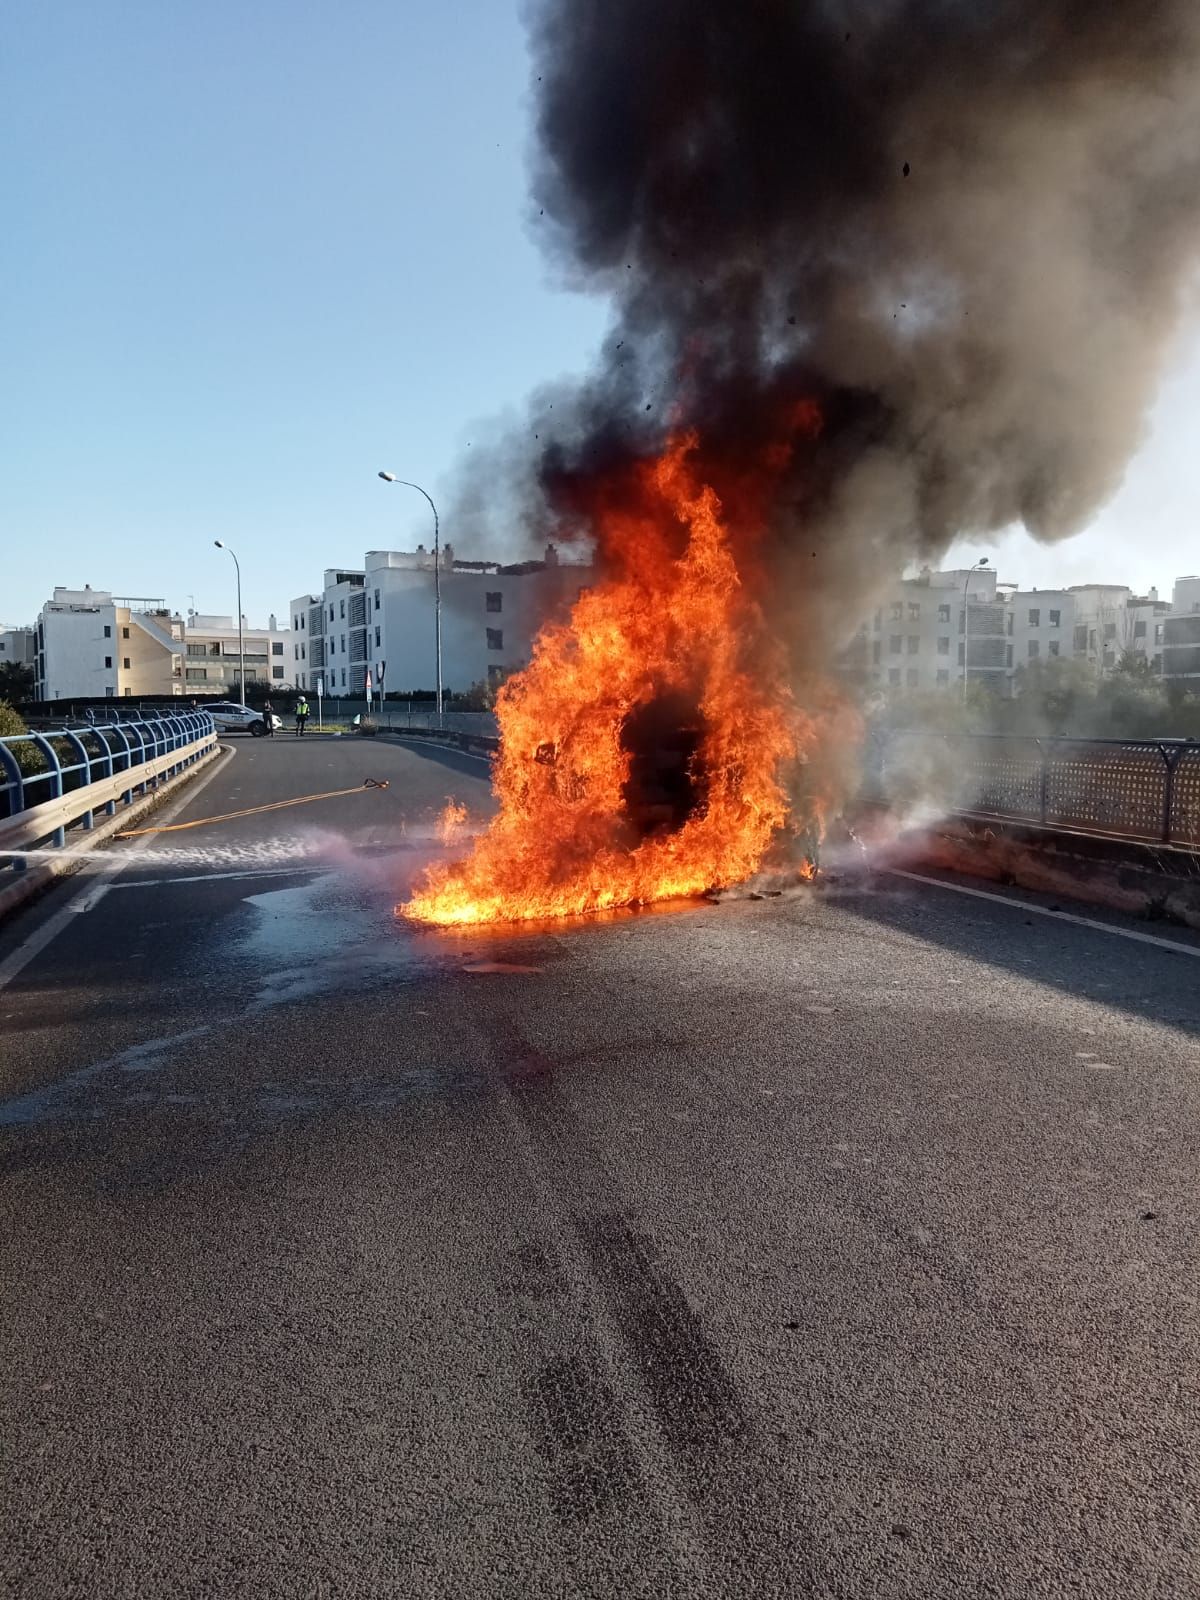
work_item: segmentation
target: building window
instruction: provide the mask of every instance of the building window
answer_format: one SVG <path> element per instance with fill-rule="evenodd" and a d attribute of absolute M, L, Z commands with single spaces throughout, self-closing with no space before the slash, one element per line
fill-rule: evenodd
<path fill-rule="evenodd" d="M 112 667 L 112 656 L 105 656 L 104 660 L 105 668 L 110 670 Z"/>
<path fill-rule="evenodd" d="M 949 623 L 951 619 L 951 608 L 949 604 L 939 604 L 938 609 L 938 621 L 942 623 Z"/>
<path fill-rule="evenodd" d="M 1027 644 L 1028 659 L 1036 659 L 1040 653 L 1040 648 L 1039 641 L 1035 639 L 1030 639 Z"/>
<path fill-rule="evenodd" d="M 1014 616 L 1011 611 L 1006 618 L 1006 632 L 1008 636 L 1012 636 L 1014 629 Z"/>
<path fill-rule="evenodd" d="M 901 620 L 903 615 L 903 602 L 895 602 L 891 604 L 890 613 L 891 620 Z"/>
<path fill-rule="evenodd" d="M 1031 608 L 1028 612 L 1028 624 L 1031 628 L 1040 626 L 1040 608 Z"/>
<path fill-rule="evenodd" d="M 502 592 L 486 592 L 486 610 L 490 613 L 500 613 L 502 609 Z"/>
<path fill-rule="evenodd" d="M 123 670 L 130 670 L 130 657 L 123 657 Z"/>
<path fill-rule="evenodd" d="M 106 638 L 111 638 L 111 625 L 105 624 L 103 627 L 103 636 Z"/>
<path fill-rule="evenodd" d="M 344 690 L 346 686 L 346 670 L 344 666 L 341 670 L 341 686 Z"/>
<path fill-rule="evenodd" d="M 272 679 L 283 680 L 285 670 L 283 666 L 272 666 Z"/>
<path fill-rule="evenodd" d="M 122 626 L 122 638 L 127 641 L 130 637 L 130 630 L 128 626 Z"/>
<path fill-rule="evenodd" d="M 188 682 L 203 682 L 207 681 L 207 668 L 188 668 L 185 672 L 185 677 Z"/>
<path fill-rule="evenodd" d="M 1155 625 L 1155 629 L 1154 640 L 1156 645 L 1160 645 L 1163 640 L 1163 625 L 1160 623 Z"/>
<path fill-rule="evenodd" d="M 937 654 L 948 656 L 950 652 L 950 641 L 949 637 L 941 636 L 937 638 Z"/>
<path fill-rule="evenodd" d="M 890 668 L 888 674 L 889 684 L 893 686 L 899 686 L 901 679 L 900 669 L 896 668 Z"/>
<path fill-rule="evenodd" d="M 939 686 L 947 685 L 949 682 L 949 673 L 948 669 L 938 669 L 936 676 L 936 681 Z"/>
<path fill-rule="evenodd" d="M 1116 623 L 1107 623 L 1104 627 L 1103 634 L 1104 642 L 1109 643 L 1115 641 L 1116 637 Z"/>
<path fill-rule="evenodd" d="M 503 681 L 505 669 L 502 665 L 493 664 L 488 666 L 488 681 L 494 684 L 498 684 Z"/>
<path fill-rule="evenodd" d="M 909 602 L 908 607 L 908 617 L 910 622 L 918 622 L 920 618 L 920 605 L 916 602 Z"/>
<path fill-rule="evenodd" d="M 115 691 L 112 686 L 107 686 L 105 691 L 106 697 L 114 697 Z M 56 699 L 57 697 L 57 690 L 56 692 Z"/>
<path fill-rule="evenodd" d="M 343 597 L 339 602 L 339 615 L 343 620 L 345 616 L 345 600 Z"/>
<path fill-rule="evenodd" d="M 1052 657 L 1058 657 L 1060 653 L 1060 645 L 1058 640 L 1053 640 L 1048 642 L 1048 654 Z"/>
<path fill-rule="evenodd" d="M 1061 610 L 1057 609 L 1053 609 L 1049 611 L 1049 620 L 1050 626 L 1056 628 L 1061 625 Z"/>
<path fill-rule="evenodd" d="M 329 621 L 332 622 L 335 618 L 335 609 L 332 602 L 329 607 Z"/>
<path fill-rule="evenodd" d="M 374 591 L 374 605 L 376 610 L 381 609 L 381 593 L 380 588 L 376 587 Z"/>
<path fill-rule="evenodd" d="M 132 690 L 130 687 L 126 687 L 123 692 L 125 697 L 130 697 L 132 694 Z"/>
<path fill-rule="evenodd" d="M 377 624 L 374 628 L 374 643 L 377 648 L 381 646 L 381 627 Z"/>
<path fill-rule="evenodd" d="M 283 656 L 284 652 L 284 647 L 282 642 L 272 642 L 271 650 L 273 656 Z"/>
<path fill-rule="evenodd" d="M 486 632 L 487 638 L 487 648 L 490 650 L 499 650 L 503 649 L 503 633 L 502 629 L 487 628 Z"/>
<path fill-rule="evenodd" d="M 907 686 L 911 688 L 917 688 L 919 680 L 919 673 L 917 668 L 908 668 L 906 676 L 907 682 Z"/>
<path fill-rule="evenodd" d="M 342 635 L 340 638 L 340 651 L 342 654 L 346 654 L 346 636 Z"/>
<path fill-rule="evenodd" d="M 907 641 L 907 653 L 911 655 L 919 653 L 919 647 L 920 641 L 918 636 L 908 636 Z"/>
<path fill-rule="evenodd" d="M 1134 626 L 1134 638 L 1145 638 L 1147 633 L 1147 623 L 1143 620 L 1136 620 Z"/>
<path fill-rule="evenodd" d="M 1088 629 L 1086 625 L 1077 625 L 1074 629 L 1074 650 L 1078 653 L 1085 653 L 1088 648 Z"/>
<path fill-rule="evenodd" d="M 889 653 L 894 654 L 900 654 L 902 647 L 902 640 L 901 636 L 889 636 Z"/>
<path fill-rule="evenodd" d="M 306 644 L 302 642 L 300 649 L 301 660 L 306 660 Z"/>

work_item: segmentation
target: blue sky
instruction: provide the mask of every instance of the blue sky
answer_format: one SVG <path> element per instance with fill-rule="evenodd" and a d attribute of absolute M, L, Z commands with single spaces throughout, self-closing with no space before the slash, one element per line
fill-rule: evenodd
<path fill-rule="evenodd" d="M 8 157 L 0 182 L 6 239 L 0 323 L 5 377 L 0 395 L 0 620 L 28 621 L 55 585 L 109 587 L 207 611 L 232 611 L 232 565 L 211 543 L 224 538 L 241 556 L 247 613 L 258 622 L 335 565 L 358 565 L 367 547 L 409 547 L 430 537 L 425 502 L 374 477 L 383 465 L 448 497 L 453 465 L 482 420 L 519 406 L 538 383 L 584 367 L 605 326 L 605 306 L 564 290 L 537 248 L 524 161 L 531 132 L 527 57 L 515 3 L 469 0 L 442 7 L 393 1 L 209 0 L 203 5 L 66 0 L 8 0 L 0 81 L 0 131 Z M 1004 576 L 1042 585 L 1093 578 L 1144 585 L 1200 568 L 1200 464 L 1189 426 L 1200 399 L 1200 363 L 1186 359 L 1123 494 L 1091 533 L 1049 552 L 1018 536 L 990 549 Z"/>
<path fill-rule="evenodd" d="M 0 92 L 0 123 L 10 160 L 0 182 L 9 253 L 0 316 L 6 375 L 0 400 L 0 619 L 29 619 L 55 584 L 103 586 L 209 610 L 233 610 L 231 562 L 211 545 L 223 537 L 241 557 L 247 612 L 260 620 L 337 564 L 361 564 L 364 549 L 429 542 L 428 509 L 420 497 L 378 482 L 379 467 L 443 488 L 476 420 L 515 404 L 540 381 L 582 367 L 601 334 L 604 306 L 553 288 L 528 215 L 525 154 L 530 127 L 525 43 L 515 9 L 500 0 L 471 0 L 449 7 L 354 0 L 337 6 L 260 0 L 206 0 L 205 5 L 10 0 Z"/>

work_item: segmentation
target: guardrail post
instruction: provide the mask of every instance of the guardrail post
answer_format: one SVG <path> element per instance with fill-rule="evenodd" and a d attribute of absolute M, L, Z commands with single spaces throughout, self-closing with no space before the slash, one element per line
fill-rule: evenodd
<path fill-rule="evenodd" d="M 64 792 L 62 768 L 52 744 L 44 735 L 32 731 L 28 737 L 42 750 L 50 765 L 51 798 L 62 798 Z M 65 827 L 58 827 L 52 835 L 54 848 L 62 848 L 65 844 Z"/>
<path fill-rule="evenodd" d="M 69 741 L 75 748 L 80 758 L 85 786 L 90 786 L 92 779 L 91 765 L 92 759 L 80 736 L 70 729 L 63 729 L 61 736 Z M 94 812 L 90 808 L 81 815 L 81 825 L 85 831 L 91 831 L 94 826 Z"/>
<path fill-rule="evenodd" d="M 1041 825 L 1045 826 L 1047 822 L 1048 808 L 1048 781 L 1049 753 L 1040 738 L 1034 742 L 1041 756 L 1039 813 Z"/>
<path fill-rule="evenodd" d="M 1171 748 L 1161 743 L 1157 746 L 1165 766 L 1162 829 L 1161 837 L 1163 843 L 1169 844 L 1171 840 L 1175 772 L 1182 753 L 1182 746 L 1176 745 Z"/>
<path fill-rule="evenodd" d="M 105 768 L 104 777 L 111 779 L 115 774 L 115 766 L 113 749 L 106 735 L 98 727 L 93 730 L 93 736 L 99 744 L 102 752 L 101 758 Z M 111 799 L 104 804 L 103 810 L 108 817 L 115 815 L 116 801 Z"/>
<path fill-rule="evenodd" d="M 15 815 L 24 809 L 24 780 L 19 763 L 6 742 L 0 742 L 0 769 L 6 777 L 5 790 L 15 798 L 15 805 L 10 802 L 8 809 L 9 815 Z M 11 860 L 13 870 L 22 871 L 27 867 L 26 857 L 19 855 L 14 855 Z"/>
<path fill-rule="evenodd" d="M 132 745 L 120 722 L 112 724 L 112 732 L 120 736 L 125 752 L 125 765 L 123 769 L 126 773 L 131 771 L 133 764 Z M 121 797 L 122 803 L 126 806 L 132 805 L 132 783 L 129 788 L 124 791 Z"/>

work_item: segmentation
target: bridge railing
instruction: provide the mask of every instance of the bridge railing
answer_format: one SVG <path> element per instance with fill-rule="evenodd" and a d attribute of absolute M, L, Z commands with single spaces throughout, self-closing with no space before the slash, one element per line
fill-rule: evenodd
<path fill-rule="evenodd" d="M 1115 740 L 997 735 L 937 735 L 899 732 L 879 737 L 870 753 L 868 786 L 892 806 L 927 804 L 944 811 L 955 810 L 1146 841 L 1200 849 L 1200 744 L 1185 739 Z"/>
<path fill-rule="evenodd" d="M 97 811 L 114 816 L 118 805 L 128 805 L 214 748 L 218 739 L 209 713 L 188 711 L 150 719 L 89 724 L 0 737 L 0 866 L 24 867 L 22 852 L 41 845 L 63 847 L 67 828 L 77 825 L 90 831 Z"/>

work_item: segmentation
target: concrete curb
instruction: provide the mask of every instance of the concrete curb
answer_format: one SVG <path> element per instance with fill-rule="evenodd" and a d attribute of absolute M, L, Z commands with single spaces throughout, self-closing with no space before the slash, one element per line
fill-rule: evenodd
<path fill-rule="evenodd" d="M 8 881 L 0 891 L 0 921 L 47 890 L 58 878 L 71 875 L 82 868 L 89 852 L 155 811 L 189 782 L 232 753 L 227 747 L 218 745 L 195 763 L 112 817 L 99 822 L 89 831 L 75 833 L 61 851 L 18 873 L 5 872 Z"/>
<path fill-rule="evenodd" d="M 890 865 L 922 867 L 1046 893 L 1079 902 L 1091 903 L 1150 920 L 1172 922 L 1200 930 L 1200 851 L 1056 829 L 977 815 L 958 815 L 924 830 L 902 835 L 888 851 Z"/>

